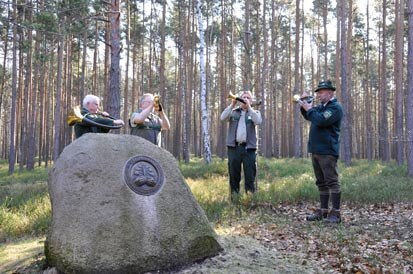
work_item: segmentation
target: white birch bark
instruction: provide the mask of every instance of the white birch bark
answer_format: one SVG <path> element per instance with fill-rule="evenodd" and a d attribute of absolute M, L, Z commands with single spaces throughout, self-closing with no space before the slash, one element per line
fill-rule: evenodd
<path fill-rule="evenodd" d="M 200 79 L 201 81 L 200 85 L 201 93 L 200 91 L 201 111 L 202 134 L 203 140 L 203 147 L 204 145 L 203 153 L 204 161 L 209 164 L 211 161 L 210 136 L 209 138 L 209 115 L 206 102 L 206 80 L 205 71 L 204 50 L 205 46 L 204 35 L 204 31 L 202 18 L 201 7 L 201 0 L 197 0 L 197 4 L 196 13 L 198 21 L 198 28 L 200 41 L 199 48 L 200 75 Z"/>

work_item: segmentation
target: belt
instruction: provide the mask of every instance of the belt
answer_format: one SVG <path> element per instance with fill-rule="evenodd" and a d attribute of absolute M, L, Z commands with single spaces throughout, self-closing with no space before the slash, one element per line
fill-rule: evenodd
<path fill-rule="evenodd" d="M 240 142 L 235 142 L 235 145 L 238 146 L 246 146 L 246 142 L 244 142 L 238 143 Z"/>
<path fill-rule="evenodd" d="M 157 131 L 161 131 L 161 127 L 157 126 L 151 126 L 141 125 L 137 125 L 136 128 L 141 129 L 153 130 Z"/>

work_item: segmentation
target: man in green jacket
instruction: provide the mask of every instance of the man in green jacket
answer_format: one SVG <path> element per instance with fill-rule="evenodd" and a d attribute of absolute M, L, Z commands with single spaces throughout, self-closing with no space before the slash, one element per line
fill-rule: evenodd
<path fill-rule="evenodd" d="M 339 141 L 341 122 L 343 115 L 342 107 L 334 96 L 335 89 L 330 80 L 320 82 L 315 92 L 317 100 L 321 103 L 315 107 L 306 100 L 299 100 L 298 103 L 301 107 L 300 109 L 302 114 L 305 119 L 311 122 L 308 145 L 308 150 L 311 155 L 312 162 L 320 197 L 320 208 L 313 214 L 307 216 L 307 221 L 319 221 L 324 220 L 329 223 L 341 223 L 340 207 L 341 199 L 341 193 L 337 169 L 337 162 L 339 155 Z M 331 196 L 332 209 L 329 212 L 329 202 Z M 303 93 L 302 97 L 305 97 Z"/>
<path fill-rule="evenodd" d="M 103 112 L 99 111 L 100 99 L 99 97 L 94 95 L 89 94 L 84 97 L 82 104 L 81 115 L 86 118 L 79 122 L 74 125 L 76 138 L 80 137 L 86 133 L 108 133 L 111 127 L 116 126 L 123 126 L 124 124 L 123 120 L 109 118 L 110 116 L 107 112 Z"/>

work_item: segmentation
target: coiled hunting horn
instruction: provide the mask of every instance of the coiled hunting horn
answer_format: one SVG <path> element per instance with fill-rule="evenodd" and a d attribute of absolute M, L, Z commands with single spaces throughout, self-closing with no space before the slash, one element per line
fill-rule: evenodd
<path fill-rule="evenodd" d="M 67 117 L 67 123 L 69 126 L 73 126 L 77 123 L 84 123 L 93 126 L 95 126 L 107 129 L 118 129 L 122 127 L 122 125 L 114 125 L 112 126 L 103 124 L 96 122 L 89 118 L 87 117 L 94 114 L 92 113 L 88 113 L 84 115 L 81 114 L 81 111 L 80 106 L 76 106 L 72 108 Z M 114 117 L 110 116 L 106 117 L 113 120 L 117 120 Z"/>

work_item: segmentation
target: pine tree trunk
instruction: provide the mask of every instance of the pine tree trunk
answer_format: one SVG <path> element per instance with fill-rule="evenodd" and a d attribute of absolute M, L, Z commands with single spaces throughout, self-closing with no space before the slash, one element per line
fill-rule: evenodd
<path fill-rule="evenodd" d="M 58 61 L 57 59 L 58 65 L 57 78 L 56 95 L 55 100 L 54 123 L 54 130 L 53 153 L 53 160 L 57 159 L 61 151 L 60 147 L 61 127 L 61 100 L 62 86 L 63 56 L 64 46 L 65 44 L 63 35 L 60 35 L 58 43 L 59 43 L 58 48 Z"/>
<path fill-rule="evenodd" d="M 403 126 L 403 99 L 404 95 L 403 78 L 403 65 L 404 39 L 403 35 L 404 29 L 404 0 L 396 0 L 395 8 L 396 18 L 395 56 L 395 65 L 394 69 L 395 81 L 395 117 L 394 122 L 395 134 L 395 157 L 398 165 L 402 165 L 404 161 Z"/>
<path fill-rule="evenodd" d="M 387 0 L 383 0 L 382 21 L 382 41 L 381 39 L 382 47 L 381 59 L 380 80 L 380 101 L 381 105 L 380 112 L 380 121 L 379 125 L 380 130 L 379 143 L 379 147 L 381 154 L 381 159 L 385 162 L 390 162 L 390 151 L 388 137 L 389 139 L 388 124 L 388 109 L 387 111 L 388 103 L 387 76 L 387 48 L 386 44 L 387 36 L 386 22 L 387 14 Z"/>
<path fill-rule="evenodd" d="M 130 3 L 128 0 L 126 3 L 126 8 L 127 12 L 126 17 L 126 26 L 127 24 L 126 31 L 126 60 L 125 75 L 124 79 L 125 83 L 124 89 L 123 104 L 123 121 L 125 121 L 125 124 L 129 124 L 127 122 L 129 115 L 129 99 L 130 101 L 129 94 L 129 71 L 130 49 Z M 127 133 L 127 126 L 126 126 L 122 128 L 122 133 Z"/>
<path fill-rule="evenodd" d="M 11 103 L 10 126 L 10 138 L 9 153 L 8 162 L 9 164 L 8 175 L 12 175 L 14 172 L 14 167 L 16 159 L 15 142 L 15 126 L 16 118 L 17 84 L 17 58 L 18 40 L 17 35 L 18 37 L 17 22 L 17 0 L 13 0 L 13 4 L 15 8 L 13 9 L 12 28 L 13 33 L 12 42 L 13 46 L 12 53 L 13 54 L 12 61 L 12 99 Z"/>
<path fill-rule="evenodd" d="M 342 122 L 342 144 L 343 148 L 342 152 L 344 161 L 346 165 L 351 165 L 351 154 L 350 123 L 348 113 L 349 109 L 348 86 L 348 81 L 347 76 L 349 73 L 348 68 L 347 49 L 348 51 L 347 42 L 347 31 L 348 9 L 346 2 L 342 2 L 341 5 L 340 27 L 341 37 L 341 44 L 340 48 L 341 54 L 341 99 L 344 111 L 344 116 Z"/>
<path fill-rule="evenodd" d="M 365 100 L 366 118 L 366 152 L 368 161 L 373 161 L 373 137 L 372 114 L 372 109 L 371 111 L 372 105 L 371 96 L 370 73 L 369 75 L 370 67 L 370 51 L 368 50 L 370 45 L 370 24 L 369 5 L 369 1 L 367 1 L 366 8 L 366 20 L 367 24 L 366 29 L 366 41 L 365 50 L 366 54 L 365 63 L 366 77 L 364 87 L 365 85 L 366 96 Z"/>
<path fill-rule="evenodd" d="M 109 88 L 107 100 L 107 111 L 111 116 L 116 117 L 120 117 L 120 52 L 120 0 L 111 0 L 110 27 L 111 25 L 110 37 L 111 59 L 109 75 Z M 111 133 L 119 133 L 119 130 L 112 130 Z"/>
<path fill-rule="evenodd" d="M 40 68 L 39 59 L 35 57 L 35 64 L 33 74 L 34 75 L 33 80 L 32 92 L 30 105 L 29 124 L 29 133 L 27 162 L 26 166 L 27 170 L 34 170 L 36 151 L 36 139 L 37 119 L 37 115 L 38 111 L 37 108 L 38 88 L 40 77 L 39 78 Z M 37 53 L 39 52 L 41 34 L 36 32 L 34 52 Z"/>
<path fill-rule="evenodd" d="M 406 113 L 407 151 L 408 176 L 413 177 L 413 0 L 408 0 L 408 47 L 407 66 L 408 74 L 407 76 L 408 88 L 406 96 Z"/>

